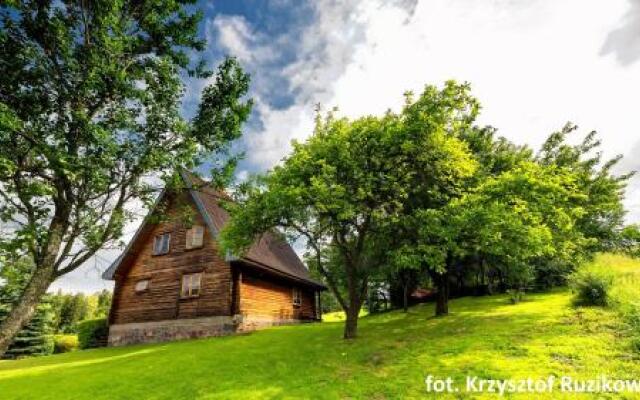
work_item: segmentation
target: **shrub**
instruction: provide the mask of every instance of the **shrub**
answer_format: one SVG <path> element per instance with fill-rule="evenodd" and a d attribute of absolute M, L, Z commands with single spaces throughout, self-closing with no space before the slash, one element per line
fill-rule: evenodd
<path fill-rule="evenodd" d="M 51 306 L 46 300 L 37 306 L 36 313 L 28 323 L 16 334 L 7 350 L 2 357 L 8 359 L 16 359 L 34 356 L 40 356 L 52 354 L 54 347 L 53 339 L 51 333 L 51 323 L 53 316 L 51 310 Z M 0 295 L 0 321 L 7 315 L 9 308 L 4 298 Z"/>
<path fill-rule="evenodd" d="M 74 335 L 54 335 L 54 353 L 65 353 L 77 350 L 79 346 L 78 336 Z"/>
<path fill-rule="evenodd" d="M 108 324 L 106 318 L 102 318 L 98 319 L 86 320 L 77 324 L 79 347 L 82 349 L 101 347 L 106 346 L 108 337 Z"/>
<path fill-rule="evenodd" d="M 570 283 L 576 294 L 574 301 L 576 305 L 593 306 L 607 306 L 610 302 L 610 292 L 613 282 L 613 274 L 609 272 L 598 269 L 584 269 L 576 272 L 570 276 Z"/>
<path fill-rule="evenodd" d="M 640 337 L 633 337 L 631 341 L 631 346 L 633 351 L 640 354 Z"/>
<path fill-rule="evenodd" d="M 508 288 L 507 293 L 509 296 L 510 301 L 512 304 L 516 304 L 520 302 L 524 299 L 525 292 L 521 289 L 509 289 Z"/>

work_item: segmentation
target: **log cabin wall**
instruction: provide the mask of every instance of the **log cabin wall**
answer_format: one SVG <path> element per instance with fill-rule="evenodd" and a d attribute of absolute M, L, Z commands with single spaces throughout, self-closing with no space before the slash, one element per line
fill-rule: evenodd
<path fill-rule="evenodd" d="M 289 322 L 293 320 L 310 320 L 315 318 L 315 294 L 314 290 L 265 275 L 243 270 L 240 282 L 240 311 L 244 319 L 259 319 L 265 321 L 271 320 L 276 323 L 281 322 Z M 298 287 L 301 292 L 301 302 L 299 306 L 293 304 L 293 287 Z"/>
<path fill-rule="evenodd" d="M 190 215 L 194 224 L 205 226 L 203 218 L 196 210 L 188 193 L 183 193 L 170 200 L 163 212 L 166 218 L 152 228 L 150 233 L 138 239 L 143 241 L 131 266 L 116 277 L 111 319 L 111 324 L 119 324 L 226 315 L 230 315 L 231 307 L 231 267 L 219 254 L 217 244 L 205 228 L 203 247 L 186 250 L 186 232 L 188 225 L 185 220 L 185 209 L 191 209 Z M 182 274 L 202 272 L 200 295 L 194 298 L 180 299 Z M 153 256 L 153 247 L 154 237 L 163 233 L 171 233 L 169 254 Z M 135 283 L 149 278 L 149 288 L 142 292 L 135 292 Z"/>

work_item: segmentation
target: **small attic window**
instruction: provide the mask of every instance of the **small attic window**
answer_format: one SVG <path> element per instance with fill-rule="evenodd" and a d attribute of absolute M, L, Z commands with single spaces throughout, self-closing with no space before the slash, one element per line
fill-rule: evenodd
<path fill-rule="evenodd" d="M 149 286 L 149 281 L 148 279 L 144 279 L 137 282 L 136 281 L 135 288 L 135 292 L 139 293 L 148 290 Z"/>
<path fill-rule="evenodd" d="M 203 247 L 204 227 L 199 225 L 195 225 L 186 231 L 186 242 L 185 249 L 193 249 Z"/>
<path fill-rule="evenodd" d="M 153 248 L 153 255 L 161 255 L 169 253 L 170 243 L 170 233 L 165 233 L 155 236 Z"/>

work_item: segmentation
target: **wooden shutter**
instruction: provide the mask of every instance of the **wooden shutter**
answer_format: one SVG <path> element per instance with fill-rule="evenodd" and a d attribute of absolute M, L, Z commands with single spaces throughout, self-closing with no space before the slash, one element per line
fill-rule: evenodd
<path fill-rule="evenodd" d="M 157 255 L 160 254 L 161 240 L 161 236 L 155 236 L 154 240 L 153 249 L 153 255 Z"/>
<path fill-rule="evenodd" d="M 193 229 L 191 228 L 186 230 L 186 239 L 185 248 L 188 249 L 192 249 L 193 247 L 192 242 L 193 244 Z"/>
<path fill-rule="evenodd" d="M 162 254 L 166 254 L 169 252 L 170 246 L 170 239 L 171 235 L 169 233 L 165 233 L 163 236 L 163 246 L 162 250 L 163 250 Z"/>

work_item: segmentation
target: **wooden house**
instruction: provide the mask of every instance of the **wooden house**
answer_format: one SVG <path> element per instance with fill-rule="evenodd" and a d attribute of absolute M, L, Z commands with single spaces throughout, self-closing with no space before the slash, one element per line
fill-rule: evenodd
<path fill-rule="evenodd" d="M 320 292 L 327 288 L 311 278 L 309 272 L 291 247 L 274 233 L 265 233 L 241 258 L 221 253 L 216 238 L 229 217 L 221 202 L 228 199 L 226 195 L 208 186 L 199 178 L 189 173 L 182 173 L 186 189 L 179 191 L 166 191 L 161 194 L 156 205 L 142 224 L 123 253 L 104 273 L 102 277 L 115 281 L 113 301 L 109 319 L 109 345 L 114 346 L 127 344 L 229 334 L 280 324 L 320 320 Z"/>

